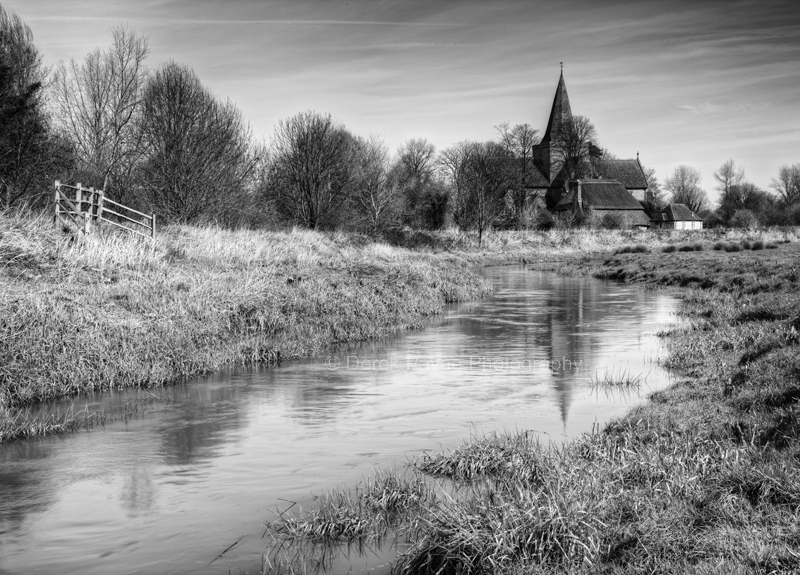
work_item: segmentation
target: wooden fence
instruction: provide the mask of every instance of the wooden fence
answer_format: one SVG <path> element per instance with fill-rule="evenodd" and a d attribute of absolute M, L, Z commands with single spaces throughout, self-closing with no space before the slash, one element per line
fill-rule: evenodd
<path fill-rule="evenodd" d="M 55 223 L 71 231 L 74 227 L 75 233 L 87 235 L 91 232 L 92 226 L 104 222 L 140 236 L 155 239 L 156 215 L 152 214 L 148 215 L 118 203 L 105 196 L 103 190 L 96 190 L 92 187 L 87 188 L 78 183 L 74 185 L 63 184 L 56 179 L 55 184 Z M 144 228 L 141 232 L 136 226 Z"/>

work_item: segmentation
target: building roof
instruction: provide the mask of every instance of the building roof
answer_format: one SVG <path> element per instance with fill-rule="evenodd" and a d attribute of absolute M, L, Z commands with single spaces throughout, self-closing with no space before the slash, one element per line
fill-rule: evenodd
<path fill-rule="evenodd" d="M 594 179 L 592 180 L 581 180 L 581 191 L 583 206 L 597 210 L 644 210 L 642 205 L 618 180 Z M 565 209 L 573 205 L 576 189 L 571 189 L 558 203 L 555 209 Z"/>
<path fill-rule="evenodd" d="M 551 184 L 546 177 L 542 174 L 540 169 L 535 164 L 531 163 L 526 171 L 523 184 L 525 188 L 548 188 Z"/>
<path fill-rule="evenodd" d="M 595 161 L 595 168 L 599 177 L 605 179 L 616 180 L 622 183 L 626 189 L 647 189 L 648 183 L 645 175 L 638 160 L 636 159 L 604 159 L 600 158 Z"/>
<path fill-rule="evenodd" d="M 640 210 L 594 210 L 595 215 L 601 217 L 605 214 L 610 213 L 623 213 L 629 226 L 644 226 L 648 227 L 653 224 L 643 208 Z"/>
<path fill-rule="evenodd" d="M 703 219 L 694 214 L 685 204 L 669 204 L 660 212 L 656 218 L 656 221 L 672 222 L 677 221 L 703 221 Z"/>
<path fill-rule="evenodd" d="M 562 70 L 557 87 L 546 130 L 541 140 L 541 144 L 546 144 L 551 142 L 551 137 L 559 132 L 563 123 L 572 118 L 572 114 L 570 105 L 563 76 L 563 70 Z"/>

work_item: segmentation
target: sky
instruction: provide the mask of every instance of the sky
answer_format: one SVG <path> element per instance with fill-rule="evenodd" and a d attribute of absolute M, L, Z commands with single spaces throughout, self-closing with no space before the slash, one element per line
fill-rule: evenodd
<path fill-rule="evenodd" d="M 123 23 L 149 39 L 151 70 L 171 60 L 190 66 L 214 95 L 232 100 L 244 113 L 257 139 L 270 137 L 279 121 L 309 109 L 330 115 L 357 135 L 380 135 L 392 151 L 409 138 L 426 138 L 440 149 L 464 139 L 485 140 L 497 137 L 495 125 L 526 123 L 544 132 L 562 63 L 573 114 L 587 116 L 596 126 L 601 145 L 620 158 L 639 158 L 662 182 L 680 163 L 700 169 L 710 199 L 717 199 L 713 172 L 730 157 L 745 169 L 747 179 L 766 190 L 781 165 L 800 162 L 800 11 L 795 0 L 728 1 L 640 0 L 435 0 L 0 0 L 6 11 L 16 12 L 30 27 L 46 66 L 72 58 L 82 60 L 91 50 L 110 46 L 110 28 Z"/>

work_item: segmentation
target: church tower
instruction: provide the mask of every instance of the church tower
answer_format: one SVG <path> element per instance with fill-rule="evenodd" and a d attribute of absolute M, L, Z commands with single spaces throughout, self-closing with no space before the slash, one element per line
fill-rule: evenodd
<path fill-rule="evenodd" d="M 552 184 L 557 175 L 557 159 L 551 148 L 551 142 L 562 128 L 564 124 L 572 118 L 572 114 L 563 74 L 563 63 L 546 130 L 542 139 L 536 150 L 536 162 L 537 166 L 549 183 Z"/>

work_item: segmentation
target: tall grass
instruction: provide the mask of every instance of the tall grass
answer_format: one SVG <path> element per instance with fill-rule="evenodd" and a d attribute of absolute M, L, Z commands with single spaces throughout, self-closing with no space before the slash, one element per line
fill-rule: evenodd
<path fill-rule="evenodd" d="M 491 289 L 471 268 L 478 265 L 524 261 L 540 263 L 592 252 L 607 253 L 628 243 L 637 246 L 634 259 L 674 238 L 670 234 L 617 230 L 553 230 L 546 232 L 490 232 L 480 246 L 474 234 L 455 231 L 427 232 L 405 231 L 391 239 L 395 245 L 348 233 L 324 233 L 305 230 L 268 231 L 224 230 L 213 227 L 174 226 L 161 230 L 154 241 L 101 228 L 81 242 L 67 242 L 46 215 L 5 211 L 0 218 L 0 407 L 5 410 L 81 392 L 130 387 L 145 388 L 162 385 L 235 364 L 270 363 L 319 352 L 333 343 L 380 337 L 398 330 L 421 327 L 427 319 L 443 310 L 445 303 L 478 299 Z M 797 238 L 791 230 L 759 232 L 765 242 L 782 242 Z M 14 435 L 7 424 L 0 441 Z"/>
<path fill-rule="evenodd" d="M 166 384 L 232 364 L 269 363 L 320 352 L 333 343 L 380 337 L 398 330 L 421 327 L 427 319 L 441 312 L 446 303 L 476 299 L 491 290 L 488 282 L 469 269 L 471 264 L 465 258 L 448 254 L 419 253 L 344 235 L 298 231 L 276 232 L 226 231 L 213 228 L 174 227 L 162 230 L 155 242 L 103 230 L 73 244 L 66 241 L 43 215 L 0 213 L 0 407 L 4 416 L 0 441 L 35 429 L 59 431 L 64 425 L 37 426 L 29 421 L 26 429 L 8 423 L 19 420 L 10 411 L 29 404 L 83 392 L 125 387 L 146 388 Z"/>

